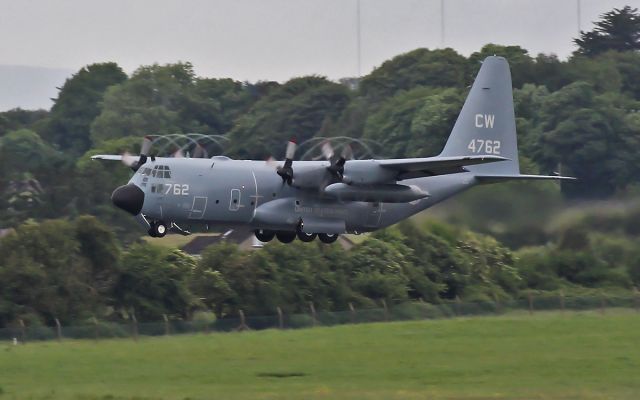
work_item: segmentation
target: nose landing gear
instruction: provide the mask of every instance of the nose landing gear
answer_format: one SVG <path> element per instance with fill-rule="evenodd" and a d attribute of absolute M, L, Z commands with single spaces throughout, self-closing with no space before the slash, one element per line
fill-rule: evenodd
<path fill-rule="evenodd" d="M 148 232 L 148 234 L 152 237 L 160 238 L 165 236 L 167 232 L 168 228 L 166 224 L 162 221 L 154 221 L 150 222 L 150 228 Z"/>

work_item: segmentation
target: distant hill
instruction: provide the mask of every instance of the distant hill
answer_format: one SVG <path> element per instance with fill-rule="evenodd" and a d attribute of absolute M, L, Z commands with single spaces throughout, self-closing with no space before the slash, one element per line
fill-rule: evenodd
<path fill-rule="evenodd" d="M 27 66 L 0 65 L 0 111 L 4 111 L 18 107 L 25 109 L 49 109 L 52 104 L 51 98 L 56 98 L 58 91 L 56 87 L 62 86 L 66 78 L 72 75 L 74 71 L 65 69 L 50 68 Z"/>

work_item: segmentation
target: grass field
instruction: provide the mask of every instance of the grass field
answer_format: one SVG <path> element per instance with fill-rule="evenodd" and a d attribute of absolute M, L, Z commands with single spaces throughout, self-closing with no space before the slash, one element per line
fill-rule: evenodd
<path fill-rule="evenodd" d="M 93 341 L 36 342 L 18 346 L 0 345 L 0 399 L 327 399 L 640 399 L 640 313 L 609 310 L 605 316 L 595 312 L 573 313 L 538 313 L 532 317 L 525 314 L 412 322 L 382 323 L 284 331 L 276 330 L 151 338 L 142 338 L 137 342 L 128 339 Z"/>

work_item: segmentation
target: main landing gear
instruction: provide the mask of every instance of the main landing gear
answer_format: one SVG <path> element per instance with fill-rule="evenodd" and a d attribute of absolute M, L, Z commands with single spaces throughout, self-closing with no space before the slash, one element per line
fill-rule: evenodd
<path fill-rule="evenodd" d="M 296 232 L 290 231 L 274 231 L 259 229 L 254 232 L 257 239 L 263 242 L 270 242 L 275 236 L 281 243 L 290 243 L 295 240 L 296 237 L 303 242 L 311 242 L 317 238 L 323 243 L 329 244 L 335 242 L 339 236 L 338 234 L 326 234 L 322 233 L 318 234 L 314 233 L 308 233 L 300 231 Z"/>

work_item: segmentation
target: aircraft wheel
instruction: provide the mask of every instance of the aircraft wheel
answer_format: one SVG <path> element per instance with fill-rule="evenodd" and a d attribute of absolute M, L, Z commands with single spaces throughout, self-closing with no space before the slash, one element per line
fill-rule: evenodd
<path fill-rule="evenodd" d="M 303 242 L 311 242 L 316 238 L 317 234 L 313 233 L 307 233 L 300 231 L 297 234 L 298 239 L 299 239 Z"/>
<path fill-rule="evenodd" d="M 262 242 L 268 242 L 272 240 L 275 236 L 275 232 L 273 231 L 268 230 L 256 229 L 254 233 L 257 239 Z"/>
<path fill-rule="evenodd" d="M 157 221 L 152 223 L 149 233 L 152 237 L 163 238 L 166 234 L 168 229 L 165 223 L 161 221 Z"/>
<path fill-rule="evenodd" d="M 277 233 L 276 231 L 276 236 L 280 242 L 285 243 L 290 243 L 296 238 L 296 234 L 295 232 L 283 231 L 278 231 Z"/>
<path fill-rule="evenodd" d="M 320 233 L 322 234 L 318 234 L 318 239 L 319 237 L 320 241 L 326 244 L 330 244 L 334 242 L 338 239 L 339 235 L 337 234 L 328 234 Z"/>

